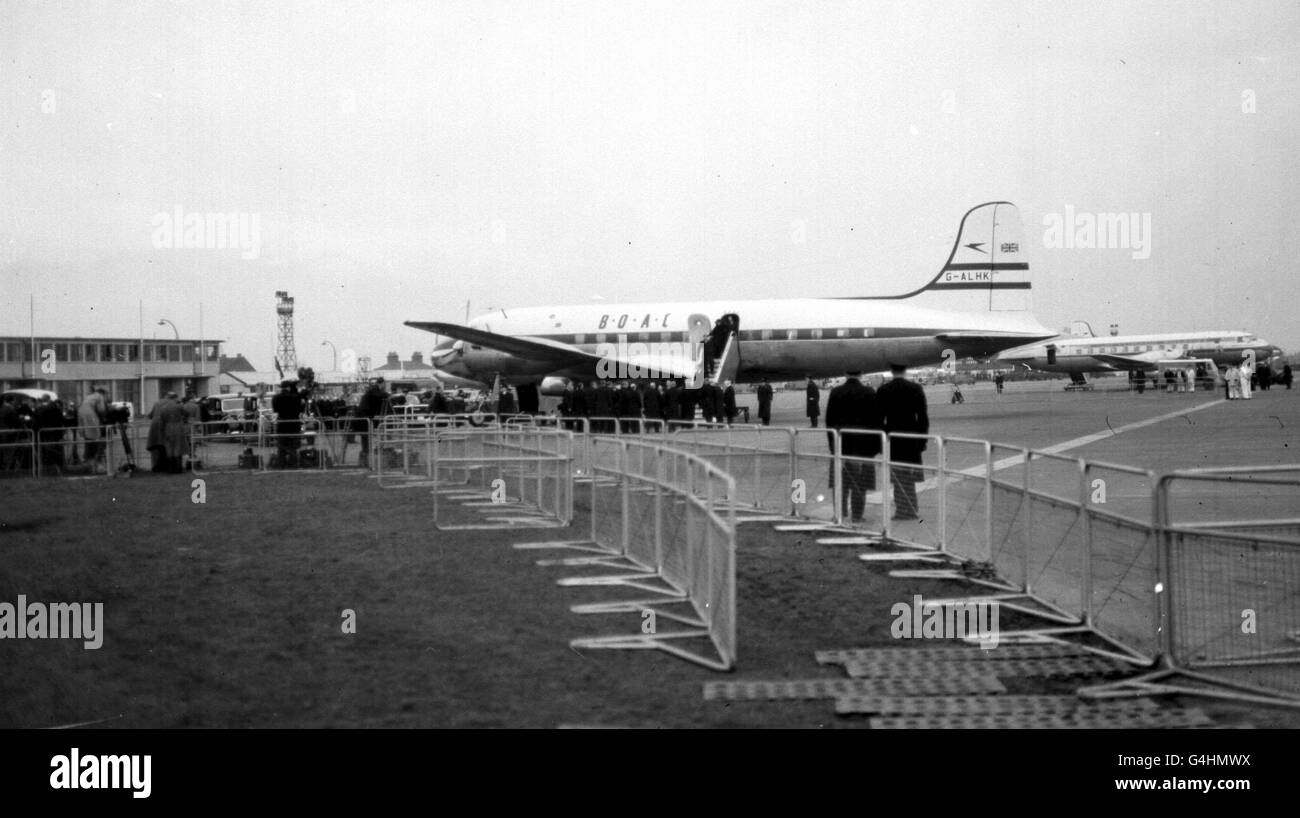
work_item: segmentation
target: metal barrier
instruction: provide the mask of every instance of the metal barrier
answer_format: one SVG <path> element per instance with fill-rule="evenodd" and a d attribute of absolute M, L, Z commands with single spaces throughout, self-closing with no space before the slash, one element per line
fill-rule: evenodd
<path fill-rule="evenodd" d="M 940 438 L 936 447 L 943 457 L 941 489 L 944 499 L 942 550 L 960 559 L 974 563 L 991 563 L 992 487 L 992 444 L 987 441 L 952 438 Z"/>
<path fill-rule="evenodd" d="M 1082 576 L 1082 620 L 1099 633 L 1123 645 L 1148 661 L 1153 661 L 1159 652 L 1158 588 L 1162 582 L 1158 557 L 1158 535 L 1152 519 L 1152 495 L 1156 487 L 1153 471 L 1108 463 L 1085 462 L 1080 488 L 1084 510 L 1086 561 Z"/>
<path fill-rule="evenodd" d="M 371 437 L 371 425 L 369 419 L 345 417 L 334 418 L 306 417 L 293 424 L 264 418 L 233 425 L 224 420 L 189 424 L 187 450 L 190 470 L 199 475 L 228 471 L 263 473 L 271 471 L 304 472 L 363 467 L 365 446 Z"/>
<path fill-rule="evenodd" d="M 674 433 L 672 445 L 694 452 L 736 477 L 735 508 L 798 514 L 836 524 L 852 518 L 852 508 L 845 508 L 847 488 L 868 486 L 861 529 L 878 534 L 884 542 L 911 547 L 916 555 L 938 554 L 953 561 L 949 567 L 897 570 L 895 576 L 965 580 L 982 588 L 981 595 L 928 601 L 937 606 L 989 601 L 1047 621 L 1044 626 L 1006 634 L 1010 638 L 1038 640 L 1092 632 L 1114 647 L 1113 656 L 1137 663 L 1149 663 L 1157 653 L 1155 533 L 1150 518 L 1151 472 L 978 441 L 899 433 L 887 436 L 868 430 L 761 429 L 753 439 L 731 432 Z M 859 452 L 861 435 L 876 435 L 877 458 L 844 456 L 845 439 Z M 904 441 L 925 441 L 926 449 L 920 463 L 893 459 L 893 450 L 917 446 Z M 1124 515 L 1133 511 L 1134 484 L 1147 492 L 1145 520 Z M 788 502 L 791 483 L 806 487 L 810 508 Z M 1110 506 L 1103 485 L 1109 481 L 1118 506 Z M 906 554 L 877 554 L 871 558 L 906 559 Z M 915 485 L 915 504 L 911 502 L 910 486 Z"/>
<path fill-rule="evenodd" d="M 711 463 L 734 478 L 736 494 L 728 499 L 738 508 L 754 510 L 770 510 L 785 514 L 793 513 L 795 500 L 801 502 L 804 495 L 816 495 L 817 487 L 797 486 L 792 493 L 792 474 L 791 455 L 793 429 L 684 423 L 675 426 L 667 445 L 690 452 Z"/>
<path fill-rule="evenodd" d="M 784 480 L 786 496 L 784 506 L 773 506 L 771 510 L 791 510 L 796 516 L 811 521 L 833 525 L 841 525 L 845 515 L 841 507 L 842 493 L 836 490 L 836 475 L 843 472 L 843 465 L 837 454 L 840 446 L 839 433 L 832 430 L 804 428 L 792 428 L 790 432 L 789 471 Z M 802 503 L 791 503 L 791 493 L 796 490 L 802 491 Z"/>
<path fill-rule="evenodd" d="M 433 486 L 434 526 L 440 530 L 475 530 L 568 527 L 573 517 L 572 433 L 552 430 L 519 428 L 475 429 L 428 427 L 417 451 L 429 451 L 424 472 L 427 479 L 416 484 Z M 401 438 L 408 449 L 416 439 L 413 430 Z"/>
<path fill-rule="evenodd" d="M 735 610 L 735 519 L 732 504 L 726 500 L 736 492 L 735 481 L 718 467 L 689 453 L 644 441 L 598 436 L 591 438 L 593 478 L 591 482 L 592 542 L 599 555 L 561 560 L 560 564 L 615 568 L 619 573 L 561 579 L 562 585 L 611 587 L 653 595 L 575 606 L 574 612 L 590 614 L 639 613 L 642 621 L 636 633 L 574 639 L 570 644 L 576 648 L 658 649 L 715 670 L 731 670 L 736 659 Z M 679 626 L 668 631 L 658 625 L 660 618 Z M 561 544 L 540 543 L 522 547 L 554 547 Z"/>
<path fill-rule="evenodd" d="M 1300 465 L 1188 470 L 1162 475 L 1155 486 L 1154 502 L 1159 555 L 1158 579 L 1159 668 L 1145 675 L 1079 691 L 1084 695 L 1100 698 L 1174 693 L 1211 696 L 1241 701 L 1300 706 L 1300 521 L 1294 515 L 1300 495 Z"/>
<path fill-rule="evenodd" d="M 7 429 L 0 433 L 0 477 L 29 477 L 37 474 L 39 457 L 35 433 L 28 429 Z"/>

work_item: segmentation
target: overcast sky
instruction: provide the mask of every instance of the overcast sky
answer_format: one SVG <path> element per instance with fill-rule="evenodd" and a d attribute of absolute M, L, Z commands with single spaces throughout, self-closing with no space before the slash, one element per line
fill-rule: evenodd
<path fill-rule="evenodd" d="M 142 300 L 146 337 L 199 333 L 199 302 L 206 334 L 270 370 L 276 342 L 275 290 L 295 296 L 299 363 L 329 368 L 331 343 L 382 362 L 386 351 L 429 351 L 433 337 L 402 326 L 404 320 L 453 320 L 494 307 L 623 301 L 893 294 L 927 282 L 947 256 L 961 214 L 978 203 L 1001 198 L 1019 204 L 1030 250 L 1035 314 L 1049 328 L 1087 319 L 1100 334 L 1113 322 L 1125 333 L 1245 327 L 1294 352 L 1300 347 L 1300 310 L 1295 269 L 1300 193 L 1300 6 L 1295 3 L 1066 3 L 444 2 L 6 2 L 0 8 L 0 334 L 28 335 L 30 296 L 34 296 L 37 335 L 136 336 Z M 1150 214 L 1150 249 L 1044 247 L 1051 219 L 1062 219 L 1073 214 Z M 164 230 L 178 209 L 186 214 L 239 213 L 257 245 L 194 248 Z"/>

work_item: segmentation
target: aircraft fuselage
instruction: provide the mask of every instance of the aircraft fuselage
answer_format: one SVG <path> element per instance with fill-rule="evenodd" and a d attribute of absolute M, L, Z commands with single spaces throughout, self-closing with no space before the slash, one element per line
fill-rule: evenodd
<path fill-rule="evenodd" d="M 598 355 L 602 344 L 681 344 L 688 341 L 688 319 L 702 314 L 709 323 L 726 314 L 739 316 L 740 364 L 736 380 L 744 382 L 766 378 L 791 379 L 840 375 L 848 369 L 887 370 L 892 362 L 918 367 L 942 363 L 947 349 L 957 358 L 988 355 L 1046 336 L 1046 331 L 1025 312 L 971 314 L 918 307 L 899 301 L 856 299 L 791 299 L 785 300 L 723 301 L 529 308 L 494 312 L 474 318 L 468 326 L 496 333 L 561 343 Z M 433 353 L 441 368 L 454 374 L 483 378 L 498 373 L 506 380 L 530 380 L 543 375 L 567 376 L 580 374 L 550 371 L 545 364 L 465 343 L 460 355 L 453 355 L 453 341 L 445 340 Z M 980 338 L 942 338 L 959 332 Z"/>

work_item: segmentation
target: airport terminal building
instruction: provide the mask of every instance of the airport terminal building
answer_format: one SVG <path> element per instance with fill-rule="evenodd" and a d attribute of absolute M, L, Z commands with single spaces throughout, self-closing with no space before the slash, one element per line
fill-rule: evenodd
<path fill-rule="evenodd" d="M 18 388 L 46 389 L 57 393 L 62 400 L 79 402 L 95 386 L 107 388 L 110 401 L 129 401 L 137 412 L 148 411 L 163 393 L 173 390 L 179 394 L 191 389 L 201 396 L 216 392 L 222 340 L 166 339 L 146 339 L 58 337 L 33 339 L 29 337 L 0 337 L 0 391 Z"/>

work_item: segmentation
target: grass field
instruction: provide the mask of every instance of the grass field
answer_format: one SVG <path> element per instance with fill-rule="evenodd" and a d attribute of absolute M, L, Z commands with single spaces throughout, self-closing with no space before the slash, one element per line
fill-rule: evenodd
<path fill-rule="evenodd" d="M 107 727 L 554 727 L 564 725 L 651 727 L 750 726 L 862 726 L 866 721 L 836 717 L 829 702 L 727 703 L 702 701 L 701 683 L 725 677 L 653 651 L 574 651 L 567 644 L 574 636 L 638 631 L 638 616 L 577 616 L 567 607 L 608 597 L 608 591 L 557 587 L 553 580 L 577 570 L 536 566 L 537 553 L 512 550 L 509 543 L 533 538 L 522 532 L 457 532 L 454 537 L 430 530 L 429 496 L 421 491 L 386 491 L 364 476 L 339 474 L 230 474 L 207 479 L 207 504 L 193 504 L 187 477 L 161 475 L 112 480 L 9 482 L 0 524 L 0 601 L 103 601 L 105 640 L 98 651 L 67 640 L 5 640 L 0 689 L 0 727 L 38 727 L 95 722 Z M 958 590 L 956 583 L 894 580 L 855 559 L 858 548 L 816 545 L 807 534 L 777 533 L 762 525 L 742 526 L 738 558 L 739 679 L 834 677 L 812 660 L 814 649 L 900 644 L 889 637 L 891 605 L 919 593 L 932 597 Z M 1219 706 L 1220 718 L 1231 722 L 1258 716 L 1248 708 Z M 1038 681 L 1014 690 L 1065 692 L 1071 685 Z M 356 634 L 341 633 L 342 610 L 356 611 Z M 1019 624 L 1004 613 L 1003 629 Z M 1268 719 L 1291 717 L 1269 709 Z"/>
<path fill-rule="evenodd" d="M 563 725 L 649 727 L 856 727 L 866 720 L 834 716 L 831 702 L 704 702 L 700 685 L 710 680 L 837 677 L 813 661 L 814 649 L 900 645 L 889 636 L 892 604 L 962 591 L 958 583 L 889 579 L 886 567 L 858 562 L 860 547 L 817 545 L 809 534 L 778 533 L 759 523 L 742 526 L 737 540 L 738 660 L 735 675 L 713 673 L 656 651 L 575 651 L 567 644 L 574 637 L 639 631 L 638 615 L 578 616 L 568 607 L 611 598 L 608 590 L 557 587 L 555 580 L 581 571 L 534 564 L 548 554 L 512 550 L 512 542 L 552 538 L 527 532 L 439 532 L 432 529 L 431 499 L 425 490 L 387 491 L 358 473 L 217 474 L 206 478 L 206 504 L 193 503 L 190 476 L 141 474 L 129 479 L 6 480 L 0 516 L 0 601 L 103 601 L 106 633 L 99 651 L 69 640 L 0 640 L 0 727 L 42 727 L 89 722 L 108 727 L 554 727 Z M 1038 446 L 1098 430 L 1098 408 L 1132 421 L 1165 413 L 1179 396 L 1086 394 L 985 406 L 969 389 L 967 404 L 933 406 L 934 432 Z M 1252 404 L 1223 404 L 1192 416 L 1210 436 L 1237 435 L 1244 445 L 1225 450 L 1252 463 L 1295 452 L 1294 393 L 1258 393 Z M 1131 461 L 1154 449 L 1156 463 L 1196 465 L 1171 421 L 1086 446 L 1071 454 L 1120 460 L 1127 442 Z M 1189 700 L 1224 723 L 1300 727 L 1297 711 Z M 1012 692 L 1069 692 L 1077 682 L 1009 682 Z M 580 490 L 571 538 L 587 528 L 586 495 Z M 356 613 L 356 634 L 342 633 L 343 610 Z M 1003 612 L 1003 630 L 1029 624 Z M 778 403 L 778 423 L 791 413 L 799 408 Z"/>

